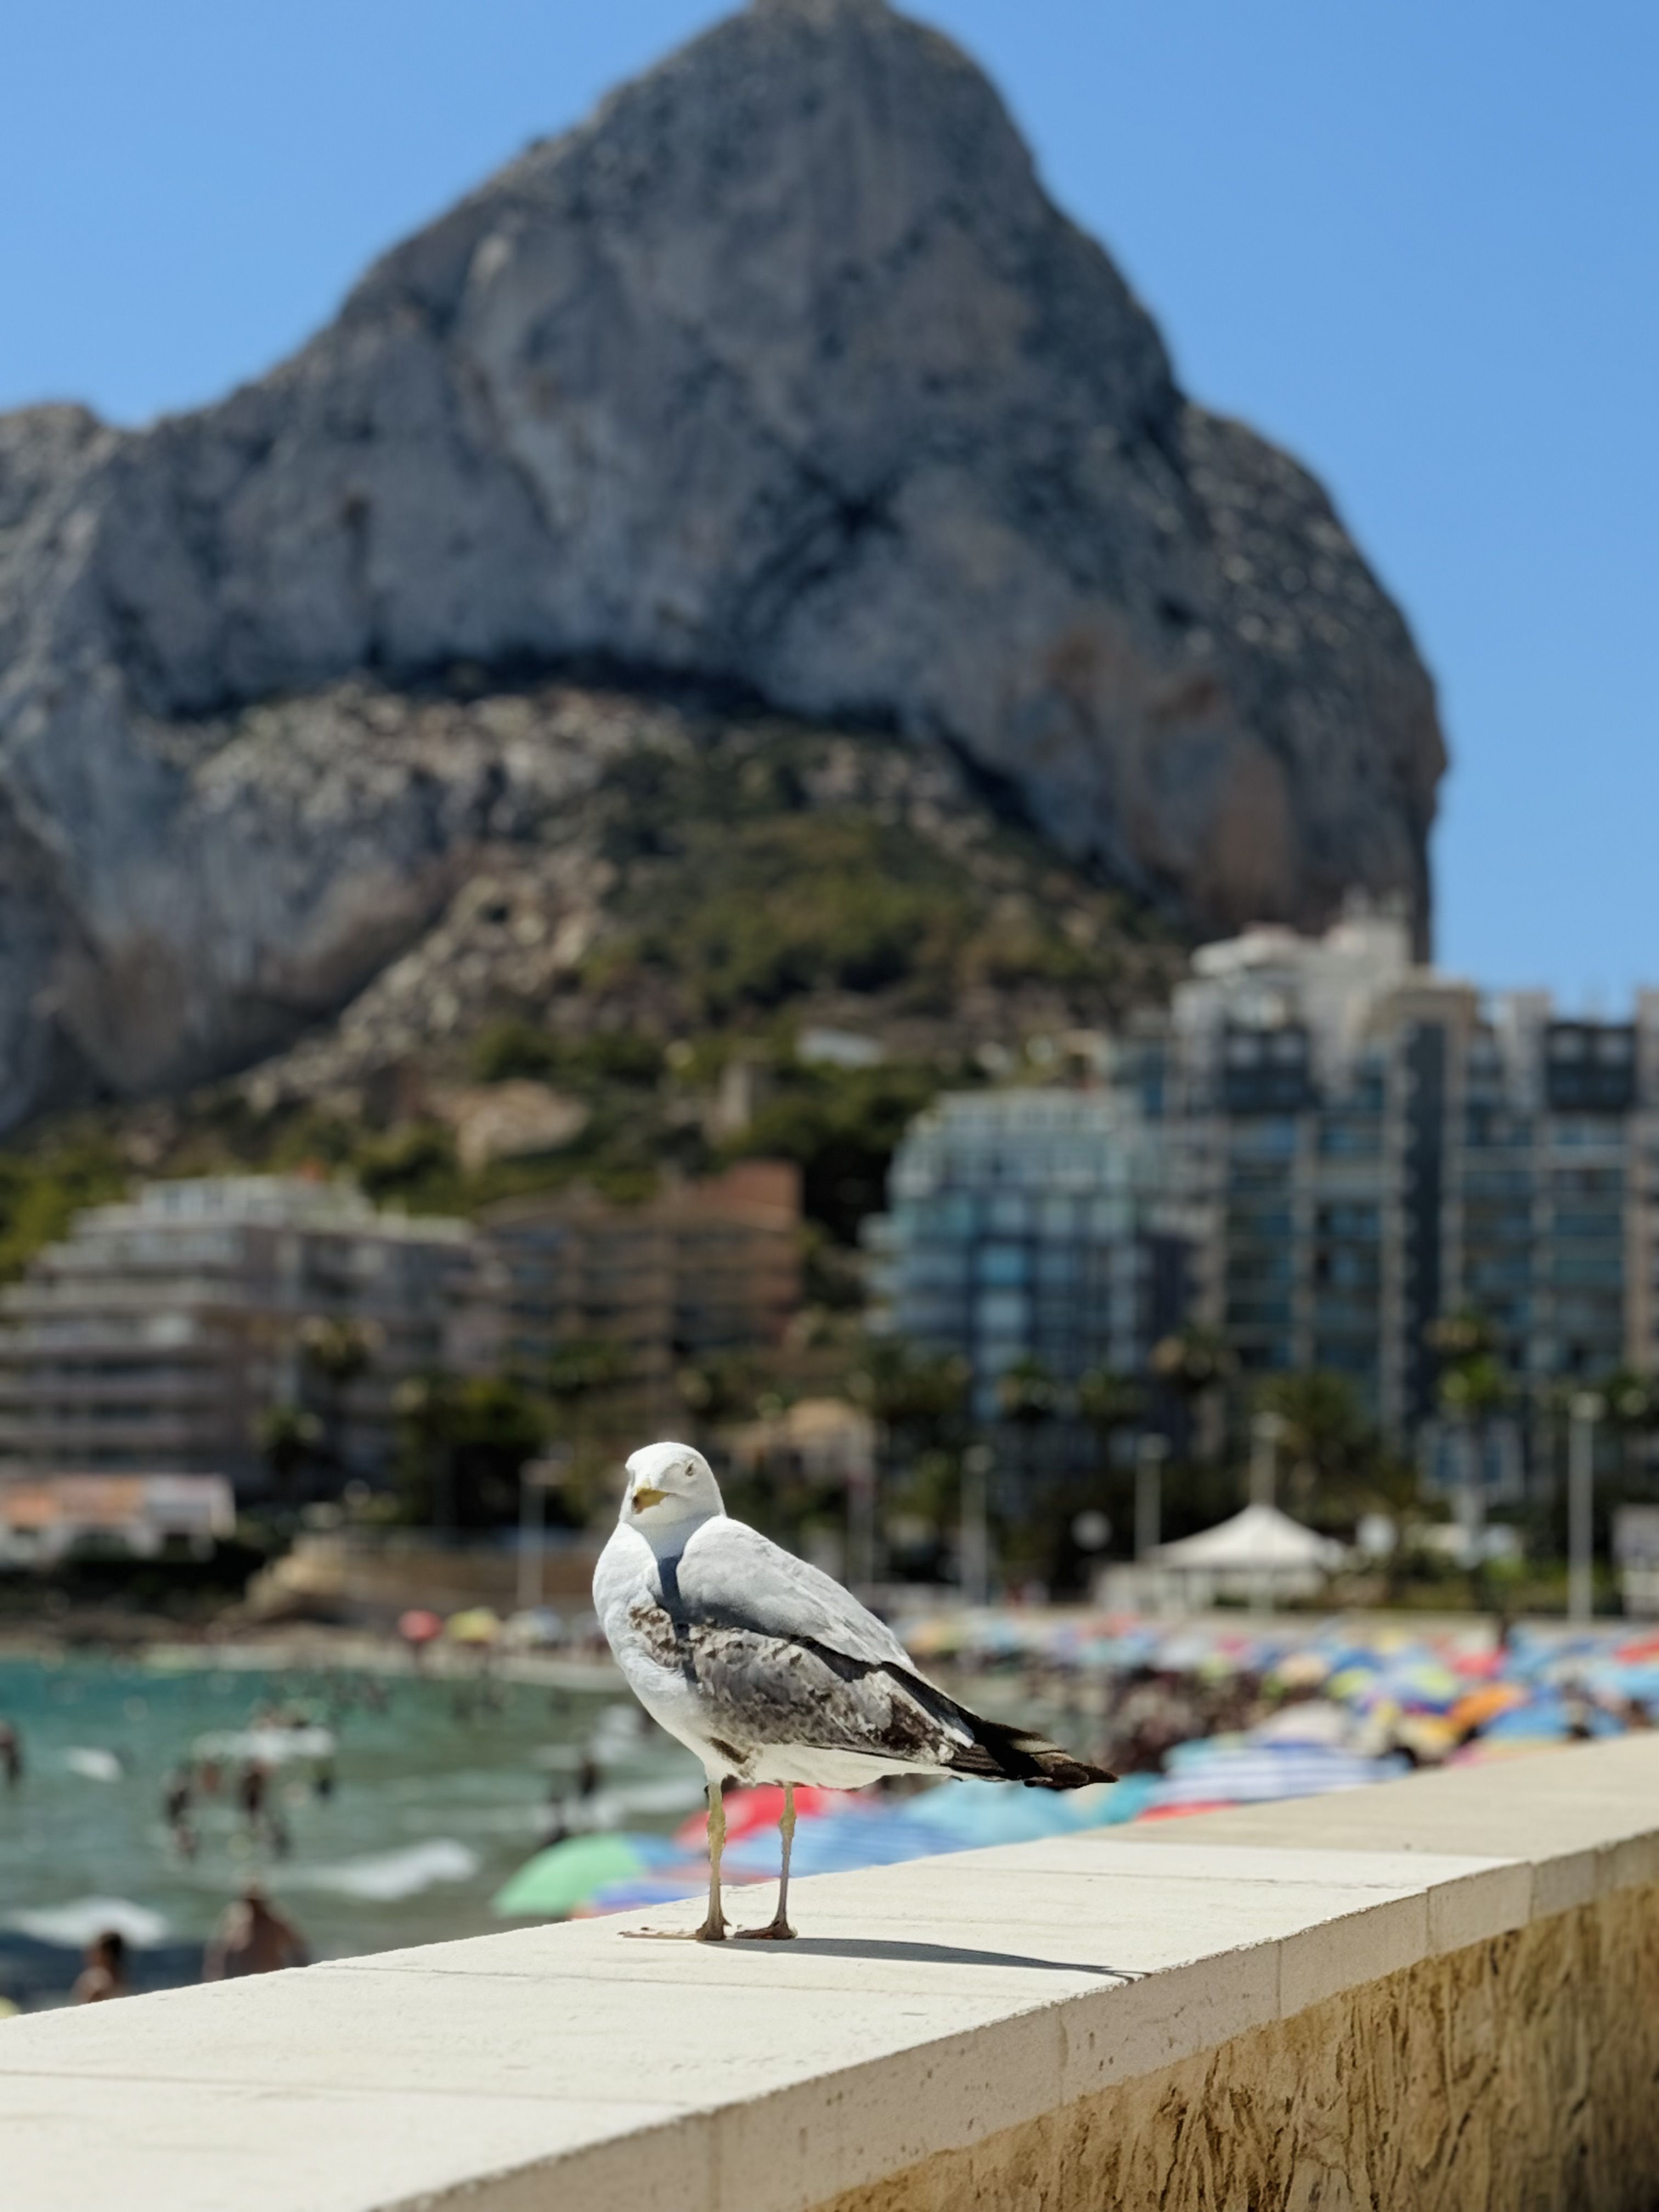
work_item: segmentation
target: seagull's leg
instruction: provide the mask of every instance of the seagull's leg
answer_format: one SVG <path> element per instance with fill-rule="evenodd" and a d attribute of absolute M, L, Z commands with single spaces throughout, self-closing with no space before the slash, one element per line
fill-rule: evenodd
<path fill-rule="evenodd" d="M 654 1930 L 647 1929 L 623 1930 L 623 1935 L 637 1939 L 725 1941 L 728 1930 L 721 1904 L 720 1866 L 726 1829 L 723 1804 L 722 1783 L 717 1778 L 708 1784 L 710 1874 L 708 1907 L 704 1923 L 696 1930 Z"/>
<path fill-rule="evenodd" d="M 717 1942 L 724 1940 L 727 1930 L 721 1902 L 720 1868 L 726 1829 L 721 1781 L 711 1779 L 708 1790 L 709 1806 L 708 1841 L 710 1868 L 708 1910 L 704 1923 L 696 1933 L 697 1940 Z"/>
<path fill-rule="evenodd" d="M 742 1940 L 788 1940 L 796 1935 L 787 1920 L 787 1911 L 790 1856 L 796 1821 L 793 1784 L 786 1784 L 783 1810 L 781 1817 L 781 1865 L 779 1899 L 774 1921 L 761 1929 L 735 1931 Z"/>

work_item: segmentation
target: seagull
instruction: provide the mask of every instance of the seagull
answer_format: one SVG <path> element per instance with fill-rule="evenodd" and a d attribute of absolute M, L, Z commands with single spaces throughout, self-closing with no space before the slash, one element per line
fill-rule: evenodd
<path fill-rule="evenodd" d="M 1005 1779 L 1035 1786 L 1069 1790 L 1116 1778 L 1040 1737 L 975 1714 L 922 1676 L 894 1633 L 838 1583 L 726 1514 L 714 1473 L 700 1451 L 665 1441 L 637 1450 L 626 1462 L 629 1479 L 616 1528 L 596 1564 L 594 1606 L 617 1664 L 647 1712 L 701 1759 L 707 1779 L 710 1869 L 707 1914 L 694 1939 L 788 1940 L 787 1893 L 796 1784 L 854 1789 L 890 1774 L 931 1773 Z M 720 1862 L 725 1836 L 723 1783 L 783 1784 L 781 1884 L 775 1917 L 763 1928 L 730 1931 L 721 1905 Z"/>

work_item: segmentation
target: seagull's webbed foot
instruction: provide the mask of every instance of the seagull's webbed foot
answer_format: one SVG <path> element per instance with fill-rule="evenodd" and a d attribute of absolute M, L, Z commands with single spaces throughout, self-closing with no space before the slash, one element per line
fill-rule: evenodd
<path fill-rule="evenodd" d="M 710 1869 L 707 1912 L 702 1924 L 695 1930 L 655 1930 L 646 1929 L 623 1930 L 623 1936 L 637 1940 L 686 1940 L 713 1943 L 726 1941 L 729 1927 L 723 1911 L 720 1887 L 720 1860 L 726 1832 L 720 1780 L 711 1778 L 708 1786 Z"/>
<path fill-rule="evenodd" d="M 784 1941 L 795 1939 L 797 1932 L 780 1914 L 767 1924 L 759 1928 L 732 1930 L 733 1939 L 740 1941 Z"/>
<path fill-rule="evenodd" d="M 703 1923 L 694 1930 L 635 1929 L 619 1931 L 627 1938 L 633 1940 L 676 1940 L 717 1942 L 725 1941 L 732 1931 L 723 1916 L 717 1918 L 706 1918 Z"/>

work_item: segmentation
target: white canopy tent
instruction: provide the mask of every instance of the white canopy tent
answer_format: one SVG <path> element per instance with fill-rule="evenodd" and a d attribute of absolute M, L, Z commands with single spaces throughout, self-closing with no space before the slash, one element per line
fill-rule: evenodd
<path fill-rule="evenodd" d="M 1220 1595 L 1256 1601 L 1316 1595 L 1327 1576 L 1345 1564 L 1345 1547 L 1296 1522 L 1271 1504 L 1253 1504 L 1227 1520 L 1194 1535 L 1158 1547 L 1150 1560 L 1168 1588 L 1172 1583 L 1188 1606 L 1203 1607 Z"/>

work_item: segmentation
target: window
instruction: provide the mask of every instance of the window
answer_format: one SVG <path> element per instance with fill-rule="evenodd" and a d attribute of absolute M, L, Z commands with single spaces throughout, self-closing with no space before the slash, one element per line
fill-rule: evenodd
<path fill-rule="evenodd" d="M 1280 1240 L 1289 1238 L 1291 1233 L 1291 1222 L 1289 1209 L 1235 1206 L 1230 1209 L 1229 1233 L 1232 1237 L 1247 1240 Z"/>
<path fill-rule="evenodd" d="M 1532 1141 L 1533 1126 L 1530 1120 L 1485 1103 L 1470 1104 L 1465 1114 L 1465 1139 L 1472 1148 L 1485 1149 L 1527 1146 Z"/>
<path fill-rule="evenodd" d="M 1559 1249 L 1553 1254 L 1551 1277 L 1558 1284 L 1580 1285 L 1617 1285 L 1623 1282 L 1623 1251 L 1577 1251 Z"/>
<path fill-rule="evenodd" d="M 1321 1240 L 1334 1243 L 1340 1241 L 1371 1242 L 1378 1238 L 1380 1220 L 1378 1206 L 1370 1204 L 1336 1202 L 1320 1206 L 1316 1210 L 1316 1230 Z"/>
<path fill-rule="evenodd" d="M 1229 1257 L 1226 1278 L 1230 1285 L 1289 1284 L 1293 1273 L 1291 1252 L 1286 1246 L 1235 1252 Z"/>
<path fill-rule="evenodd" d="M 1316 1366 L 1325 1370 L 1349 1376 L 1366 1376 L 1375 1371 L 1376 1362 L 1373 1345 L 1364 1339 L 1321 1338 L 1316 1339 L 1314 1357 Z"/>
<path fill-rule="evenodd" d="M 1352 1115 L 1328 1115 L 1322 1120 L 1319 1130 L 1319 1150 L 1322 1156 L 1332 1157 L 1376 1157 L 1381 1152 L 1381 1123 L 1373 1117 Z"/>
<path fill-rule="evenodd" d="M 1264 1114 L 1256 1118 L 1235 1123 L 1230 1131 L 1230 1150 L 1233 1158 L 1291 1158 L 1297 1150 L 1297 1123 L 1291 1115 Z"/>
<path fill-rule="evenodd" d="M 1029 1325 L 1029 1301 L 1023 1291 L 998 1290 L 981 1291 L 975 1303 L 975 1320 L 977 1330 L 982 1338 L 1015 1338 L 1023 1340 Z"/>
<path fill-rule="evenodd" d="M 1006 1286 L 1024 1284 L 1028 1279 L 1030 1260 L 1024 1245 L 1008 1243 L 990 1243 L 982 1247 L 978 1255 L 976 1272 L 978 1280 L 984 1285 Z"/>
<path fill-rule="evenodd" d="M 1316 1283 L 1346 1289 L 1376 1286 L 1380 1278 L 1380 1261 L 1376 1249 L 1364 1245 L 1322 1249 L 1316 1253 L 1314 1273 Z"/>

